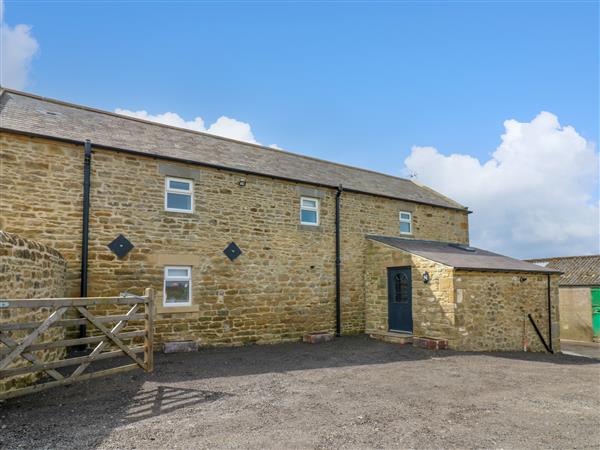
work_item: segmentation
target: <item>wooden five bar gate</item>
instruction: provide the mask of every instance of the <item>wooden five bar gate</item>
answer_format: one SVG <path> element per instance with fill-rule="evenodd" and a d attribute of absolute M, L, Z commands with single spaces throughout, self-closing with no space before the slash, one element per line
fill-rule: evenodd
<path fill-rule="evenodd" d="M 22 299 L 0 299 L 0 317 L 11 316 L 1 312 L 11 309 L 22 308 L 50 310 L 49 316 L 43 321 L 30 322 L 0 323 L 0 388 L 2 381 L 20 375 L 37 374 L 48 375 L 39 380 L 36 384 L 0 392 L 0 400 L 40 391 L 54 387 L 140 368 L 148 372 L 153 371 L 153 346 L 154 290 L 146 289 L 144 296 L 137 296 L 125 293 L 116 297 Z M 62 327 L 66 329 L 84 324 L 92 325 L 98 335 L 36 343 L 41 336 L 53 327 Z M 44 362 L 36 353 L 53 349 L 86 346 L 90 344 L 97 344 L 88 354 Z M 118 356 L 127 356 L 133 363 L 89 373 L 84 373 L 93 362 Z M 94 307 L 110 307 L 119 305 L 131 306 L 125 315 L 94 315 Z M 132 321 L 143 325 L 143 329 L 121 332 Z M 71 308 L 76 310 L 80 318 L 64 318 L 66 312 Z M 14 332 L 29 333 L 20 340 L 10 336 Z M 74 365 L 79 365 L 69 374 L 64 370 L 55 370 Z M 26 365 L 17 365 L 23 359 L 27 361 Z M 110 329 L 104 324 L 115 323 Z M 138 344 L 143 338 L 143 345 L 133 344 L 137 340 Z M 137 355 L 143 352 L 143 359 Z M 131 343 L 125 345 L 124 340 Z"/>

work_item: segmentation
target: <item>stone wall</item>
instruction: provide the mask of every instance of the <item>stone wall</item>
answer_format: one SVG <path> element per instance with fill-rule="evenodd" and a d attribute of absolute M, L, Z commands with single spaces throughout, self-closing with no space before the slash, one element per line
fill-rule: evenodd
<path fill-rule="evenodd" d="M 560 333 L 562 338 L 571 340 L 591 342 L 593 341 L 591 290 L 589 287 L 560 287 L 559 292 Z"/>
<path fill-rule="evenodd" d="M 68 267 L 66 283 L 68 296 L 79 296 L 79 288 L 82 220 L 81 215 L 82 204 L 83 154 L 79 148 L 48 140 L 44 141 L 22 137 L 0 132 L 0 229 L 46 244 L 60 252 L 67 262 Z"/>
<path fill-rule="evenodd" d="M 341 298 L 343 331 L 357 333 L 365 331 L 365 300 L 364 272 L 368 264 L 364 264 L 369 242 L 365 237 L 366 234 L 391 236 L 399 236 L 399 210 L 412 212 L 414 233 L 404 237 L 462 243 L 468 242 L 468 217 L 465 213 L 406 202 L 402 202 L 365 195 L 346 193 L 343 198 L 341 219 L 342 253 L 342 293 Z"/>
<path fill-rule="evenodd" d="M 366 303 L 366 332 L 370 334 L 380 334 L 388 331 L 388 293 L 387 268 L 411 266 L 412 292 L 413 332 L 414 336 L 422 336 L 448 339 L 450 345 L 456 340 L 455 313 L 455 307 L 453 295 L 453 269 L 449 267 L 377 242 L 369 241 L 366 259 L 365 281 Z M 423 272 L 428 272 L 431 280 L 426 284 L 423 280 Z"/>
<path fill-rule="evenodd" d="M 65 290 L 66 262 L 57 251 L 37 242 L 24 239 L 14 234 L 0 231 L 0 299 L 15 299 L 38 298 L 63 297 Z M 0 322 L 4 324 L 8 323 L 41 321 L 47 317 L 49 313 L 34 309 L 0 309 Z M 0 391 L 25 385 L 36 380 L 35 375 L 27 375 L 0 380 Z M 35 352 L 37 357 L 44 361 L 50 361 L 61 358 L 64 354 L 64 348 Z M 37 343 L 61 339 L 64 333 L 62 328 L 56 327 L 43 334 Z M 24 332 L 11 332 L 8 336 L 15 340 L 20 341 L 28 333 Z M 19 358 L 7 368 L 18 367 L 28 364 L 24 359 Z M 6 355 L 7 347 L 0 343 L 0 355 Z"/>
<path fill-rule="evenodd" d="M 547 276 L 528 273 L 483 272 L 461 271 L 374 241 L 370 241 L 366 257 L 366 267 L 364 280 L 366 296 L 366 332 L 372 334 L 388 332 L 388 308 L 387 267 L 411 266 L 412 272 L 413 334 L 417 336 L 448 339 L 449 348 L 465 351 L 523 351 L 524 337 L 530 351 L 545 351 L 527 317 L 531 313 L 543 336 L 547 339 L 548 322 L 547 317 Z M 552 320 L 553 324 L 553 345 L 555 350 L 560 349 L 557 302 L 558 296 L 558 276 L 553 275 L 551 279 L 551 296 L 553 300 Z M 430 276 L 429 284 L 424 283 L 422 275 L 426 270 Z"/>
<path fill-rule="evenodd" d="M 524 334 L 530 351 L 545 351 L 526 315 L 531 314 L 545 339 L 548 340 L 547 275 L 528 273 L 509 273 L 456 271 L 454 280 L 457 309 L 457 323 L 459 334 L 457 347 L 463 350 L 523 350 Z M 559 312 L 558 307 L 558 275 L 551 275 L 551 283 L 553 348 L 557 352 L 560 348 Z"/>
<path fill-rule="evenodd" d="M 262 343 L 298 339 L 307 332 L 335 329 L 335 190 L 239 173 L 96 149 L 92 164 L 90 225 L 89 295 L 115 295 L 122 291 L 141 292 L 148 286 L 163 292 L 163 269 L 166 264 L 192 265 L 193 303 L 191 307 L 159 311 L 156 327 L 158 341 L 192 339 L 203 345 L 235 345 L 250 342 Z M 0 227 L 46 243 L 60 250 L 68 261 L 68 293 L 78 296 L 80 260 L 83 147 L 3 132 L 1 138 L 0 190 L 9 194 L 0 198 Z M 466 212 L 367 195 L 345 192 L 342 196 L 341 230 L 342 234 L 342 324 L 344 333 L 364 332 L 365 322 L 363 274 L 366 245 L 365 234 L 399 235 L 399 210 L 413 211 L 414 237 L 468 243 L 468 220 Z M 164 212 L 164 176 L 182 174 L 195 180 L 195 210 L 192 214 Z M 318 228 L 299 227 L 299 198 L 307 191 L 321 198 L 321 224 Z M 123 259 L 116 258 L 106 246 L 119 234 L 124 234 L 136 247 Z M 244 253 L 232 263 L 222 252 L 232 240 Z M 238 186 L 241 177 L 247 179 L 244 187 Z"/>

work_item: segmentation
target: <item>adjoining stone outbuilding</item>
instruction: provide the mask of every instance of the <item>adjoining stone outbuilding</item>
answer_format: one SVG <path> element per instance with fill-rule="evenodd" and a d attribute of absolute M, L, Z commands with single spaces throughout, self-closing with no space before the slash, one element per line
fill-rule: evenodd
<path fill-rule="evenodd" d="M 367 236 L 369 246 L 366 255 L 365 290 L 366 302 L 366 333 L 376 337 L 387 337 L 392 332 L 447 340 L 450 348 L 461 350 L 521 350 L 544 351 L 544 347 L 529 320 L 530 314 L 547 342 L 550 333 L 553 350 L 559 350 L 558 313 L 558 277 L 556 271 L 462 244 L 381 236 Z"/>
<path fill-rule="evenodd" d="M 560 330 L 561 338 L 568 340 L 587 342 L 600 342 L 600 255 L 587 255 L 585 256 L 557 257 L 542 259 L 533 259 L 528 261 L 537 265 L 562 272 L 559 281 L 559 302 Z"/>
<path fill-rule="evenodd" d="M 181 129 L 11 90 L 0 91 L 0 228 L 41 242 L 61 252 L 67 263 L 65 293 L 69 296 L 114 296 L 123 291 L 140 292 L 151 286 L 161 293 L 155 324 L 157 342 L 192 340 L 203 346 L 267 343 L 301 339 L 304 334 L 323 331 L 344 334 L 380 332 L 386 328 L 382 299 L 387 298 L 387 286 L 381 276 L 385 260 L 412 266 L 415 335 L 447 338 L 453 348 L 464 350 L 520 350 L 524 334 L 531 349 L 541 349 L 529 324 L 523 324 L 523 314 L 531 314 L 545 333 L 546 274 L 554 271 L 528 264 L 509 273 L 484 269 L 471 271 L 383 244 L 368 236 L 400 236 L 411 240 L 469 245 L 468 209 L 441 194 L 409 180 L 194 131 Z M 419 282 L 425 270 L 431 276 L 429 283 Z"/>

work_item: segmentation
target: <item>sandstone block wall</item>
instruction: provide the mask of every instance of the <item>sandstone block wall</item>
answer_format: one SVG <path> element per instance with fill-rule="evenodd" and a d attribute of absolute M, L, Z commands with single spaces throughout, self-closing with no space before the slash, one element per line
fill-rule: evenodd
<path fill-rule="evenodd" d="M 559 290 L 560 333 L 562 338 L 571 340 L 591 342 L 593 341 L 591 290 L 589 287 L 561 287 Z"/>
<path fill-rule="evenodd" d="M 366 308 L 366 332 L 374 334 L 388 332 L 388 294 L 387 267 L 411 266 L 412 287 L 413 335 L 418 336 L 448 339 L 451 348 L 456 340 L 455 307 L 453 289 L 453 269 L 449 267 L 377 242 L 369 241 L 369 247 L 367 251 L 365 276 Z M 424 284 L 423 277 L 424 272 L 428 272 L 430 276 L 430 281 Z"/>
<path fill-rule="evenodd" d="M 414 335 L 448 339 L 449 348 L 465 351 L 523 351 L 524 338 L 530 351 L 545 351 L 526 315 L 531 314 L 546 341 L 548 326 L 547 299 L 547 276 L 529 273 L 477 272 L 456 270 L 452 268 L 370 240 L 366 258 L 365 284 L 366 300 L 366 333 L 379 333 L 388 331 L 387 267 L 411 266 L 412 270 L 413 318 Z M 558 276 L 554 274 L 551 278 L 553 345 L 556 352 L 560 348 L 558 320 Z M 422 276 L 425 271 L 429 272 L 431 280 L 425 285 Z"/>
<path fill-rule="evenodd" d="M 512 273 L 456 271 L 454 281 L 457 306 L 457 316 L 458 336 L 457 347 L 463 350 L 522 350 L 524 335 L 530 351 L 545 351 L 527 317 L 528 313 L 532 315 L 544 338 L 548 341 L 547 276 L 530 273 Z M 553 347 L 556 352 L 560 349 L 560 339 L 558 300 L 558 275 L 551 275 L 552 322 Z"/>
<path fill-rule="evenodd" d="M 359 194 L 345 194 L 342 201 L 341 229 L 342 243 L 342 295 L 341 295 L 343 332 L 361 333 L 365 331 L 365 295 L 364 274 L 368 266 L 366 259 L 369 242 L 365 237 L 366 234 L 394 236 L 399 236 L 399 211 L 412 211 L 413 223 L 413 234 L 405 237 L 413 237 L 417 239 L 436 240 L 460 243 L 468 243 L 468 217 L 465 213 L 406 202 L 397 201 Z"/>
<path fill-rule="evenodd" d="M 90 226 L 89 295 L 115 295 L 122 291 L 141 292 L 147 287 L 155 287 L 162 302 L 164 265 L 192 265 L 193 306 L 167 310 L 159 308 L 156 329 L 157 341 L 192 339 L 203 345 L 236 345 L 251 342 L 263 343 L 299 339 L 305 332 L 334 331 L 335 320 L 335 190 L 268 178 L 96 149 L 92 159 Z M 79 295 L 83 153 L 83 147 L 44 139 L 26 137 L 4 132 L 1 137 L 0 189 L 9 194 L 0 198 L 0 227 L 46 243 L 61 251 L 68 263 L 68 295 Z M 468 243 L 468 220 L 466 212 L 367 195 L 345 192 L 342 196 L 341 228 L 342 236 L 342 324 L 344 333 L 359 333 L 365 330 L 365 302 L 363 276 L 365 266 L 366 234 L 399 235 L 399 210 L 413 211 L 414 238 Z M 164 212 L 165 174 L 194 179 L 194 214 Z M 308 193 L 321 199 L 319 228 L 299 226 L 299 197 Z M 119 233 L 125 236 L 136 246 L 125 258 L 119 259 L 106 247 Z M 244 253 L 232 263 L 222 252 L 232 240 Z M 238 184 L 241 177 L 247 179 L 244 188 Z"/>
<path fill-rule="evenodd" d="M 63 257 L 55 250 L 40 243 L 22 238 L 14 234 L 0 231 L 0 299 L 15 299 L 64 297 L 65 291 L 66 263 Z M 32 322 L 41 321 L 48 317 L 48 312 L 35 309 L 6 309 L 0 308 L 0 323 Z M 0 379 L 0 391 L 23 386 L 36 380 L 36 376 L 32 374 L 4 379 Z M 46 362 L 61 358 L 64 354 L 64 348 L 35 352 L 37 357 Z M 64 332 L 62 328 L 56 327 L 44 333 L 37 343 L 62 339 Z M 8 336 L 18 341 L 22 340 L 30 331 L 26 332 L 11 332 Z M 23 358 L 18 358 L 9 368 L 23 366 L 29 364 Z M 0 357 L 6 355 L 8 348 L 0 343 Z"/>

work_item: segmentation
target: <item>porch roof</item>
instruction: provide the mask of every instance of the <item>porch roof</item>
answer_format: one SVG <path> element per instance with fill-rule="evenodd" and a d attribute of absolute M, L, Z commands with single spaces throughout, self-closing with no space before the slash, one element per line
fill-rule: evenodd
<path fill-rule="evenodd" d="M 367 239 L 385 244 L 396 248 L 457 269 L 475 271 L 525 272 L 548 274 L 562 273 L 558 270 L 544 267 L 477 248 L 448 242 L 420 240 L 396 237 L 371 235 L 366 235 Z"/>

